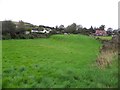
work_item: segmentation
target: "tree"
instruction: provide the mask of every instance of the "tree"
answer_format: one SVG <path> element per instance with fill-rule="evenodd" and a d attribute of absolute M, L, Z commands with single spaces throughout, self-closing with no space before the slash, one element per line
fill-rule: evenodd
<path fill-rule="evenodd" d="M 58 26 L 56 24 L 55 29 L 58 30 Z"/>
<path fill-rule="evenodd" d="M 65 28 L 64 25 L 60 25 L 59 28 L 60 29 L 64 29 Z"/>
<path fill-rule="evenodd" d="M 95 33 L 95 29 L 93 29 L 92 25 L 89 29 L 90 34 L 91 33 Z"/>
<path fill-rule="evenodd" d="M 87 35 L 91 34 L 90 33 L 89 28 L 88 30 L 85 26 L 82 31 L 83 31 L 82 34 Z"/>
<path fill-rule="evenodd" d="M 70 33 L 75 33 L 76 29 L 76 25 L 77 27 L 76 23 L 74 23 L 68 26 L 67 27 L 65 31 L 65 32 Z"/>
<path fill-rule="evenodd" d="M 15 33 L 16 27 L 16 26 L 12 21 L 8 20 L 9 21 L 3 21 L 2 24 L 2 34 L 9 34 L 7 33 L 11 34 Z"/>
<path fill-rule="evenodd" d="M 38 29 L 39 31 L 43 31 L 45 29 L 41 26 L 39 26 Z"/>
<path fill-rule="evenodd" d="M 17 32 L 22 33 L 26 30 L 24 22 L 22 20 L 20 21 L 19 22 L 17 26 Z"/>
<path fill-rule="evenodd" d="M 10 38 L 15 38 L 16 26 L 12 21 L 8 20 L 4 21 L 2 21 L 2 32 L 3 38 L 12 39 Z"/>
<path fill-rule="evenodd" d="M 99 29 L 104 30 L 105 29 L 105 25 L 101 25 L 99 28 Z"/>
<path fill-rule="evenodd" d="M 82 29 L 84 27 L 81 25 L 76 25 L 76 30 Z"/>
<path fill-rule="evenodd" d="M 64 25 L 62 25 L 58 26 L 60 27 L 56 26 L 56 29 L 57 33 L 63 33 L 65 29 Z"/>
<path fill-rule="evenodd" d="M 113 29 L 112 28 L 108 28 L 107 31 L 108 36 L 111 36 L 113 32 Z"/>
<path fill-rule="evenodd" d="M 77 34 L 81 32 L 83 28 L 83 26 L 81 25 L 76 25 L 76 29 L 75 33 Z"/>

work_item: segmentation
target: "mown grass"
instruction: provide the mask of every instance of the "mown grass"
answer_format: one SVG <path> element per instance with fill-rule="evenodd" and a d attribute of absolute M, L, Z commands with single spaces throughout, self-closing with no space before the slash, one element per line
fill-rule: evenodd
<path fill-rule="evenodd" d="M 18 88 L 22 87 L 27 88 L 86 88 L 84 87 L 89 88 L 113 87 L 117 87 L 117 70 L 116 63 L 112 64 L 111 67 L 107 68 L 103 70 L 98 68 L 96 63 L 96 59 L 99 54 L 99 48 L 101 47 L 101 43 L 98 41 L 90 37 L 81 35 L 54 35 L 47 39 L 36 39 L 30 40 L 32 39 L 26 40 L 4 40 L 2 50 L 3 48 L 3 57 L 2 55 L 3 62 L 2 60 L 3 68 L 3 84 L 3 88 Z"/>

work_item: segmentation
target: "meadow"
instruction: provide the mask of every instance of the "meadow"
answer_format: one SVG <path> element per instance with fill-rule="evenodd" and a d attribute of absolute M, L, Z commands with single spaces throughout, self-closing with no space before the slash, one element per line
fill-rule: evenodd
<path fill-rule="evenodd" d="M 117 68 L 117 60 L 114 60 L 114 61 L 110 66 L 103 69 L 99 68 L 96 63 L 96 59 L 100 53 L 99 54 L 99 50 L 102 45 L 100 42 L 91 37 L 86 36 L 82 35 L 54 35 L 49 38 L 32 39 L 22 40 L 24 39 L 18 40 L 3 40 L 2 43 L 2 87 L 5 88 L 104 88 L 117 87 L 118 79 L 117 80 L 118 75 Z"/>
<path fill-rule="evenodd" d="M 97 36 L 94 38 L 100 38 L 102 40 L 111 40 L 112 38 L 112 36 Z"/>

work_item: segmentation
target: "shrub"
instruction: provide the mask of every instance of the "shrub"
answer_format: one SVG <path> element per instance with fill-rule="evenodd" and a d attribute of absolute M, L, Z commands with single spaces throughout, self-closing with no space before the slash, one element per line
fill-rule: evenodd
<path fill-rule="evenodd" d="M 11 39 L 11 35 L 9 34 L 5 34 L 7 35 L 2 35 L 2 39 L 4 40 Z"/>

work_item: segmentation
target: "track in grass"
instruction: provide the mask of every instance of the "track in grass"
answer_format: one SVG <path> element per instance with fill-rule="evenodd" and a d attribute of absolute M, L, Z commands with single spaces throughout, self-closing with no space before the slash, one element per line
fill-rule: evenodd
<path fill-rule="evenodd" d="M 102 80 L 106 80 L 106 76 L 101 75 L 104 75 L 103 72 L 92 66 L 94 64 L 98 54 L 99 54 L 99 49 L 101 45 L 102 44 L 98 41 L 90 37 L 81 35 L 54 35 L 49 38 L 45 39 L 39 39 L 19 40 L 4 40 L 3 43 L 3 88 L 7 88 L 5 87 L 12 88 L 18 88 L 22 87 L 27 88 L 47 88 L 45 87 L 53 88 L 57 88 L 82 87 L 102 87 L 115 86 L 116 81 L 112 82 L 114 81 L 109 82 L 109 80 L 113 76 L 107 77 L 108 81 L 103 82 L 105 81 Z M 104 72 L 108 74 L 105 75 L 109 75 L 109 72 Z M 103 79 L 99 79 L 100 75 Z"/>

